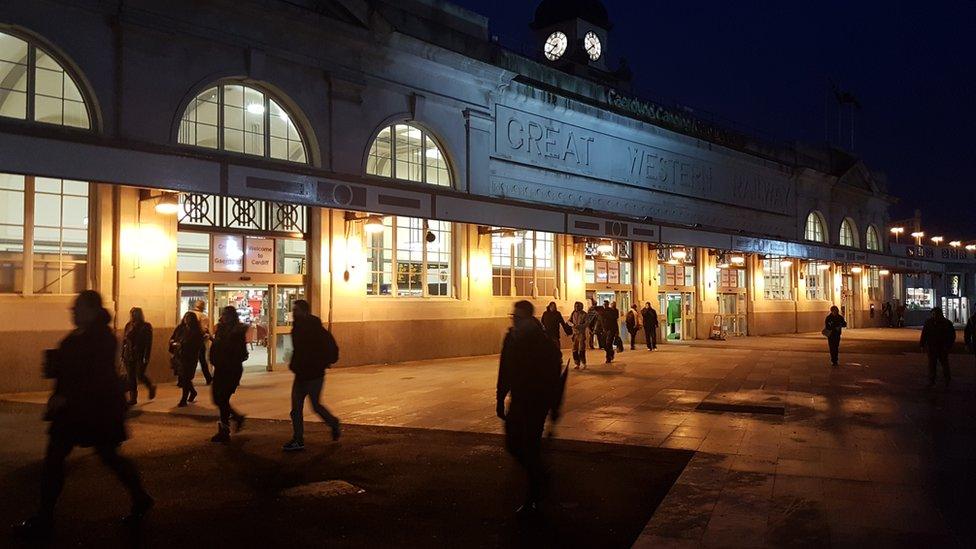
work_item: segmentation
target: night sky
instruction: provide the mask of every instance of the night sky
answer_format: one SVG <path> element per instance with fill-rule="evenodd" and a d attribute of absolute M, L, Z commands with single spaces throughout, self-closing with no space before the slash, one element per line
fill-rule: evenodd
<path fill-rule="evenodd" d="M 627 58 L 638 94 L 688 106 L 708 117 L 714 114 L 770 138 L 821 143 L 825 141 L 824 106 L 828 78 L 856 96 L 863 108 L 855 114 L 855 152 L 863 157 L 870 168 L 887 174 L 890 192 L 901 200 L 892 210 L 892 219 L 909 218 L 916 207 L 922 210 L 923 228 L 930 234 L 976 241 L 976 67 L 976 0 L 940 0 L 924 2 L 860 2 L 829 0 L 814 2 L 731 2 L 727 0 L 603 0 L 614 26 L 607 47 L 608 62 L 615 67 L 620 56 Z M 489 17 L 491 30 L 507 47 L 534 48 L 534 38 L 529 28 L 538 0 L 452 0 L 457 4 Z M 829 118 L 830 141 L 837 143 L 837 106 L 831 99 Z M 849 148 L 850 139 L 845 106 L 842 147 Z"/>

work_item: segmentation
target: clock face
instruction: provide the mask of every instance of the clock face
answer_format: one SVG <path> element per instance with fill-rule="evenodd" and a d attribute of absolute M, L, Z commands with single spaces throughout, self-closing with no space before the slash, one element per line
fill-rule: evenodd
<path fill-rule="evenodd" d="M 547 59 L 551 61 L 554 61 L 562 57 L 566 50 L 568 45 L 568 38 L 563 32 L 557 31 L 549 35 L 544 46 L 544 54 Z"/>
<path fill-rule="evenodd" d="M 602 46 L 599 37 L 593 32 L 588 32 L 584 37 L 584 47 L 589 57 L 592 61 L 596 61 L 602 56 Z"/>

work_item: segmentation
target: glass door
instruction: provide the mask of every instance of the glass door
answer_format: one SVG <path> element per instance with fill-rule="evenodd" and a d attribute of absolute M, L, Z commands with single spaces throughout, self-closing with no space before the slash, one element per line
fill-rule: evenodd
<path fill-rule="evenodd" d="M 293 350 L 291 336 L 293 321 L 292 308 L 296 300 L 305 299 L 305 291 L 303 286 L 294 286 L 276 285 L 275 292 L 274 319 L 272 333 L 272 366 L 282 366 L 288 364 Z"/>
<path fill-rule="evenodd" d="M 237 311 L 241 322 L 247 326 L 246 339 L 249 357 L 244 364 L 245 368 L 258 368 L 270 370 L 271 364 L 271 354 L 270 350 L 271 336 L 270 328 L 271 314 L 271 291 L 267 285 L 215 285 L 213 291 L 213 311 L 219 318 L 220 310 L 227 306 L 233 306 Z"/>

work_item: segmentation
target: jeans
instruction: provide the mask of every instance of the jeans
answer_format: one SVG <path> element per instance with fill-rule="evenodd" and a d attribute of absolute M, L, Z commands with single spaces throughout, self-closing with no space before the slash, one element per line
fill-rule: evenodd
<path fill-rule="evenodd" d="M 127 378 L 127 388 L 129 392 L 129 398 L 135 402 L 137 395 L 137 383 L 141 381 L 147 388 L 153 388 L 153 384 L 146 374 L 147 362 L 141 361 L 125 361 L 125 366 Z"/>
<path fill-rule="evenodd" d="M 573 358 L 575 365 L 586 364 L 586 359 L 587 337 L 585 328 L 575 329 L 572 335 L 572 348 Z"/>
<path fill-rule="evenodd" d="M 293 383 L 291 395 L 291 416 L 295 441 L 304 441 L 304 423 L 303 419 L 304 403 L 307 396 L 310 401 L 313 411 L 321 417 L 324 422 L 334 430 L 338 427 L 339 421 L 337 417 L 333 416 L 327 408 L 320 403 L 320 397 L 324 383 L 324 377 L 300 381 L 296 378 Z"/>
<path fill-rule="evenodd" d="M 212 375 L 209 368 L 207 359 L 206 354 L 206 341 L 201 347 L 199 355 L 199 361 L 200 367 L 204 377 L 206 383 L 209 384 L 212 382 Z"/>
<path fill-rule="evenodd" d="M 652 326 L 645 324 L 643 327 L 647 347 L 649 350 L 656 349 L 657 343 L 657 337 L 656 326 Z"/>
<path fill-rule="evenodd" d="M 605 351 L 606 355 L 606 362 L 612 362 L 615 354 L 614 350 L 616 341 L 619 337 L 618 333 L 612 332 L 605 332 L 603 340 L 603 347 Z"/>
<path fill-rule="evenodd" d="M 630 349 L 633 350 L 635 349 L 636 339 L 638 331 L 638 327 L 632 327 L 634 328 L 628 327 L 629 338 L 630 342 Z"/>
<path fill-rule="evenodd" d="M 949 364 L 948 350 L 930 350 L 928 352 L 928 356 L 929 378 L 931 383 L 935 383 L 937 375 L 937 365 L 941 362 L 944 378 L 947 383 L 951 380 L 951 372 Z"/>
<path fill-rule="evenodd" d="M 840 335 L 832 335 L 827 338 L 830 353 L 831 363 L 835 365 L 838 364 L 839 347 L 841 338 Z"/>

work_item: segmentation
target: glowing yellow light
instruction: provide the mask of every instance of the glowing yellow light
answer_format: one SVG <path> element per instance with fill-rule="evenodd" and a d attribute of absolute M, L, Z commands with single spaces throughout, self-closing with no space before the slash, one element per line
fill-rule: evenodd
<path fill-rule="evenodd" d="M 890 273 L 890 271 L 886 269 L 882 269 L 879 271 L 879 275 L 882 276 L 888 276 Z"/>
<path fill-rule="evenodd" d="M 364 228 L 367 233 L 373 234 L 381 232 L 384 230 L 384 224 L 382 216 L 374 216 L 376 215 L 367 217 L 364 223 Z"/>
<path fill-rule="evenodd" d="M 687 252 L 684 250 L 680 249 L 678 250 L 674 250 L 671 255 L 675 259 L 680 260 L 684 260 L 687 256 Z"/>
<path fill-rule="evenodd" d="M 905 230 L 904 227 L 891 227 L 890 232 L 897 235 L 900 234 L 904 233 Z"/>
<path fill-rule="evenodd" d="M 854 274 L 858 274 L 862 272 L 862 268 L 860 266 L 856 266 L 851 268 L 851 272 Z"/>
<path fill-rule="evenodd" d="M 940 236 L 933 236 L 931 239 L 933 243 L 940 244 L 944 239 L 944 237 Z"/>
<path fill-rule="evenodd" d="M 178 193 L 163 193 L 155 206 L 155 211 L 160 214 L 167 215 L 174 215 L 179 212 Z"/>
<path fill-rule="evenodd" d="M 730 259 L 731 263 L 738 265 L 740 265 L 744 263 L 745 259 L 743 256 L 735 255 L 737 256 L 732 256 Z"/>

